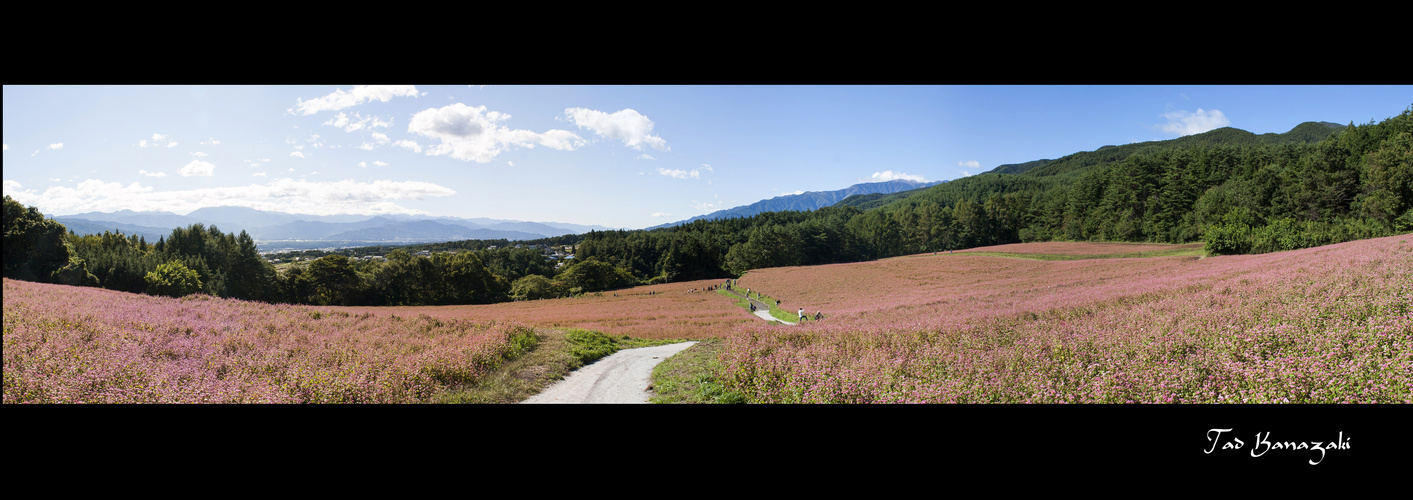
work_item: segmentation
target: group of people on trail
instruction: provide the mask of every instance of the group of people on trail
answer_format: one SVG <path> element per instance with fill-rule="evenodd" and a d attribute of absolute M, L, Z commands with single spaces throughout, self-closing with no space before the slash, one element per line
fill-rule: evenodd
<path fill-rule="evenodd" d="M 808 319 L 810 319 L 810 316 L 807 316 L 803 308 L 800 308 L 798 312 L 799 316 L 799 321 L 803 322 Z M 817 311 L 813 318 L 815 320 L 819 320 L 823 319 L 822 311 Z"/>
<path fill-rule="evenodd" d="M 819 320 L 824 318 L 822 311 L 818 311 L 813 315 L 807 315 L 803 308 L 798 308 L 798 317 L 800 322 L 810 319 Z M 760 299 L 765 297 L 758 292 L 755 292 L 749 288 L 746 288 L 745 295 L 748 300 L 755 298 Z M 722 286 L 729 290 L 736 284 L 736 280 L 726 280 Z M 754 302 L 750 302 L 748 306 L 750 311 L 755 314 L 759 309 Z M 779 299 L 775 299 L 775 306 L 779 307 L 783 302 Z M 717 288 L 717 286 L 707 288 L 710 290 Z"/>

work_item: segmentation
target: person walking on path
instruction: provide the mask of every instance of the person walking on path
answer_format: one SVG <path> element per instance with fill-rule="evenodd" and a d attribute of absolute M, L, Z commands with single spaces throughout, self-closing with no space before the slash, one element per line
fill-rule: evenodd
<path fill-rule="evenodd" d="M 805 313 L 803 308 L 800 308 L 798 312 L 799 318 L 801 322 L 806 319 Z"/>

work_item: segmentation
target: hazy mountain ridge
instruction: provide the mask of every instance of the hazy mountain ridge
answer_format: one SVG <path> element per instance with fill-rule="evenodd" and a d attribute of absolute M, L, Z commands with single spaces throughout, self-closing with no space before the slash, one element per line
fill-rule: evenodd
<path fill-rule="evenodd" d="M 264 211 L 242 207 L 203 207 L 184 216 L 168 212 L 146 211 L 91 212 L 53 217 L 77 234 L 100 234 L 105 231 L 119 231 L 126 235 L 138 234 L 153 242 L 170 234 L 172 229 L 200 224 L 229 233 L 245 231 L 257 242 L 300 241 L 312 244 L 320 241 L 400 243 L 436 242 L 473 239 L 532 240 L 613 228 L 598 226 L 548 222 L 532 222 L 483 218 L 467 219 L 461 218 L 400 215 L 343 215 L 321 216 Z"/>
<path fill-rule="evenodd" d="M 855 195 L 888 194 L 933 186 L 946 181 L 924 182 L 900 179 L 896 180 L 855 184 L 842 190 L 810 192 L 779 196 L 747 205 L 722 210 L 680 221 L 646 228 L 650 230 L 677 226 L 700 220 L 711 220 L 753 216 L 761 213 L 783 211 L 810 211 L 825 207 L 832 206 L 845 199 Z"/>

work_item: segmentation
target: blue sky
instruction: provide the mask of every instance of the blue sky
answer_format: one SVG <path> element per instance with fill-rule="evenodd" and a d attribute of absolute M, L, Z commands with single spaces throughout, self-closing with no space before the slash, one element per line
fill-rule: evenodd
<path fill-rule="evenodd" d="M 297 213 L 407 213 L 585 224 L 634 229 L 672 222 L 785 194 L 842 189 L 856 183 L 901 178 L 935 181 L 974 175 L 1004 164 L 1055 158 L 1108 145 L 1168 139 L 1229 125 L 1255 133 L 1286 132 L 1305 120 L 1363 124 L 1395 116 L 1413 104 L 1413 86 L 891 86 L 887 85 L 563 86 L 6 86 L 3 90 L 4 193 L 53 217 L 91 211 L 158 210 L 183 214 L 207 206 L 231 205 Z"/>

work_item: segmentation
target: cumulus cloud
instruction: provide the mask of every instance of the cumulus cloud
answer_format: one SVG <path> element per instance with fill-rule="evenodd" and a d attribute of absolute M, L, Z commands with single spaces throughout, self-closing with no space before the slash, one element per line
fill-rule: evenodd
<path fill-rule="evenodd" d="M 135 182 L 127 185 L 90 179 L 72 186 L 51 187 L 38 196 L 28 196 L 43 204 L 40 209 L 47 213 L 73 213 L 90 211 L 155 210 L 182 213 L 209 206 L 241 206 L 263 210 L 326 215 L 342 213 L 385 214 L 399 213 L 414 214 L 423 212 L 396 205 L 395 200 L 414 200 L 454 195 L 455 191 L 435 184 L 415 181 L 388 181 L 356 182 L 351 180 L 320 182 L 285 178 L 262 184 L 183 190 L 161 191 Z M 20 190 L 20 184 L 5 180 L 6 195 Z"/>
<path fill-rule="evenodd" d="M 445 107 L 428 109 L 414 115 L 409 125 L 408 132 L 438 140 L 440 143 L 428 147 L 426 155 L 446 155 L 465 161 L 488 162 L 500 153 L 516 147 L 532 148 L 538 145 L 560 150 L 573 150 L 584 144 L 584 140 L 571 132 L 562 130 L 552 130 L 542 133 L 525 130 L 513 130 L 501 124 L 509 119 L 510 115 L 494 111 L 487 112 L 485 106 L 472 107 L 461 103 L 457 103 Z M 418 150 L 416 143 L 406 144 L 399 140 L 396 145 Z"/>
<path fill-rule="evenodd" d="M 896 180 L 900 179 L 921 182 L 926 182 L 925 178 L 919 175 L 912 175 L 900 172 L 894 172 L 890 170 L 885 170 L 887 171 L 873 173 L 871 177 L 872 181 L 877 182 Z"/>
<path fill-rule="evenodd" d="M 159 178 L 164 177 L 167 175 L 165 172 L 149 172 L 145 170 L 139 170 L 138 174 L 150 177 L 155 177 Z"/>
<path fill-rule="evenodd" d="M 22 186 L 18 181 L 10 180 L 3 180 L 3 195 L 13 196 L 23 192 Z"/>
<path fill-rule="evenodd" d="M 689 171 L 678 169 L 672 169 L 672 170 L 661 168 L 656 169 L 660 175 L 672 177 L 680 179 L 694 178 L 700 178 L 700 172 L 696 169 Z"/>
<path fill-rule="evenodd" d="M 55 143 L 50 145 L 49 144 L 48 149 L 52 150 L 56 150 L 60 149 L 64 146 L 63 143 Z"/>
<path fill-rule="evenodd" d="M 290 153 L 291 158 L 292 157 L 305 158 L 305 156 L 303 152 L 299 151 L 295 151 Z"/>
<path fill-rule="evenodd" d="M 373 101 L 387 102 L 394 97 L 416 97 L 420 94 L 415 87 L 410 85 L 372 85 L 357 85 L 351 90 L 336 89 L 334 93 L 306 101 L 299 98 L 295 107 L 288 112 L 303 115 L 311 115 L 321 111 L 335 111 Z"/>
<path fill-rule="evenodd" d="M 1159 129 L 1172 135 L 1183 136 L 1201 133 L 1230 125 L 1230 122 L 1220 110 L 1215 110 L 1208 111 L 1198 108 L 1196 112 L 1189 112 L 1185 110 L 1178 110 L 1163 114 L 1169 123 L 1157 125 Z"/>
<path fill-rule="evenodd" d="M 214 175 L 214 165 L 210 163 L 199 160 L 194 160 L 183 167 L 178 171 L 183 177 L 200 176 L 210 176 Z"/>
<path fill-rule="evenodd" d="M 583 129 L 591 130 L 601 136 L 623 141 L 625 145 L 640 150 L 646 145 L 658 150 L 669 150 L 663 138 L 651 134 L 654 124 L 649 118 L 632 109 L 626 109 L 611 113 L 583 108 L 567 108 L 564 113 L 564 118 Z"/>

